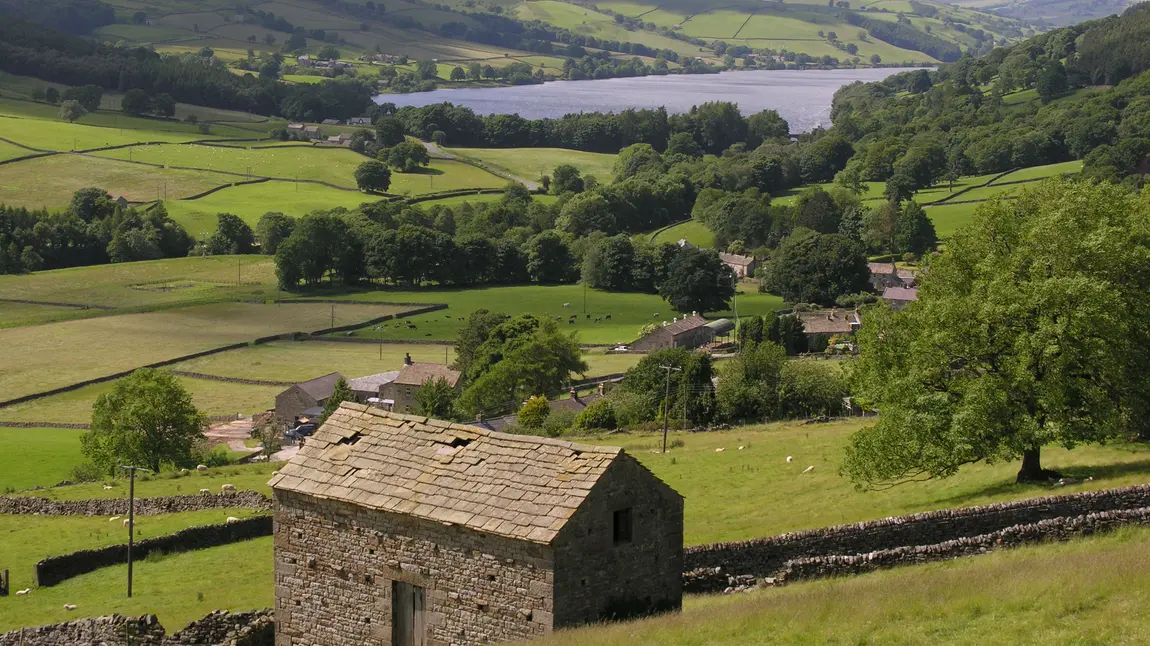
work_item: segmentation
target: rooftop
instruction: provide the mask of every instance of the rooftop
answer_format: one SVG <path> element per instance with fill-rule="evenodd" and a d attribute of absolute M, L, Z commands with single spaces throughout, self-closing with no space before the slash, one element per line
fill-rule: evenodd
<path fill-rule="evenodd" d="M 886 263 L 868 262 L 867 264 L 870 272 L 875 275 L 889 275 L 893 276 L 896 275 L 896 267 L 894 263 Z"/>
<path fill-rule="evenodd" d="M 732 264 L 742 266 L 749 265 L 755 261 L 755 257 L 721 252 L 719 254 L 720 259 L 726 264 Z"/>
<path fill-rule="evenodd" d="M 795 315 L 802 321 L 805 334 L 846 334 L 853 331 L 852 323 L 858 323 L 858 317 L 853 311 L 839 310 L 822 310 L 810 312 L 800 312 Z"/>
<path fill-rule="evenodd" d="M 295 492 L 322 499 L 342 501 L 370 509 L 413 516 L 516 539 L 549 544 L 580 505 L 609 465 L 624 452 L 620 448 L 583 445 L 554 439 L 508 434 L 422 417 L 392 413 L 345 401 L 268 483 L 274 490 Z"/>
<path fill-rule="evenodd" d="M 352 379 L 348 381 L 349 386 L 353 391 L 362 392 L 378 392 L 379 388 L 388 383 L 395 381 L 401 371 L 396 370 Z"/>
<path fill-rule="evenodd" d="M 883 290 L 882 299 L 885 301 L 893 300 L 894 301 L 917 301 L 917 288 L 895 287 L 888 287 Z"/>
<path fill-rule="evenodd" d="M 436 380 L 441 377 L 447 380 L 448 384 L 453 387 L 458 384 L 461 373 L 451 369 L 444 364 L 426 363 L 415 362 L 404 366 L 395 380 L 396 384 L 421 386 L 428 380 Z"/>
<path fill-rule="evenodd" d="M 302 390 L 314 399 L 318 401 L 326 399 L 332 395 L 335 385 L 339 379 L 343 378 L 339 372 L 334 372 L 297 384 Z"/>

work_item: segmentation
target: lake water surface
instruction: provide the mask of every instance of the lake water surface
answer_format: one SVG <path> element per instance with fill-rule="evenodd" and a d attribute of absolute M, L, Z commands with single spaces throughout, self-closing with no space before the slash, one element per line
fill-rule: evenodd
<path fill-rule="evenodd" d="M 570 113 L 665 107 L 671 113 L 687 112 L 691 106 L 708 101 L 729 101 L 737 103 L 745 116 L 766 109 L 776 109 L 790 125 L 793 133 L 830 125 L 830 110 L 833 93 L 842 86 L 857 81 L 877 81 L 908 69 L 898 68 L 831 70 L 740 71 L 701 75 L 675 75 L 580 81 L 557 81 L 536 85 L 490 88 L 439 89 L 431 92 L 380 95 L 375 98 L 378 103 L 391 102 L 399 106 L 422 106 L 446 101 L 471 108 L 478 114 L 518 114 L 525 118 L 556 118 Z"/>

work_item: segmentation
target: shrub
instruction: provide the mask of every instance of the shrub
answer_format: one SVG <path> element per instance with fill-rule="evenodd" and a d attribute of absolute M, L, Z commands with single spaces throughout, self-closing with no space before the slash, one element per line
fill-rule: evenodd
<path fill-rule="evenodd" d="M 538 429 L 543 426 L 544 422 L 551 412 L 548 406 L 546 398 L 541 395 L 537 395 L 528 399 L 518 413 L 518 423 L 528 429 Z"/>
<path fill-rule="evenodd" d="M 549 437 L 558 437 L 565 434 L 571 428 L 574 423 L 576 415 L 573 411 L 563 409 L 551 412 L 544 421 L 541 429 L 543 434 Z"/>
<path fill-rule="evenodd" d="M 226 445 L 221 444 L 215 445 L 205 440 L 197 444 L 192 453 L 192 461 L 195 465 L 202 464 L 208 467 L 214 467 L 225 466 L 230 463 Z"/>
<path fill-rule="evenodd" d="M 574 427 L 581 430 L 611 430 L 617 428 L 615 413 L 610 401 L 606 399 L 599 399 L 588 406 L 574 418 Z"/>
<path fill-rule="evenodd" d="M 69 479 L 74 482 L 93 482 L 101 479 L 104 474 L 96 465 L 91 462 L 84 462 L 73 467 L 70 472 Z"/>

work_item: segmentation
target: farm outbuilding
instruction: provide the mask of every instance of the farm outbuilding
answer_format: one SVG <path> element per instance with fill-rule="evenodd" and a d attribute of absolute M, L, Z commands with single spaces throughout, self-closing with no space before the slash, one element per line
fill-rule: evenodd
<path fill-rule="evenodd" d="M 561 627 L 680 608 L 682 592 L 683 498 L 621 449 L 583 445 L 552 439 L 508 434 L 344 403 L 270 482 L 275 498 L 275 579 L 276 645 L 281 646 L 471 645 L 533 638 Z"/>
<path fill-rule="evenodd" d="M 430 363 L 412 362 L 407 357 L 404 366 L 394 380 L 380 387 L 379 396 L 394 401 L 393 410 L 402 413 L 413 412 L 418 406 L 416 395 L 423 385 L 441 378 L 458 391 L 460 384 L 461 373 L 451 369 L 446 365 Z"/>
<path fill-rule="evenodd" d="M 275 415 L 280 422 L 286 424 L 294 422 L 306 410 L 323 406 L 334 391 L 335 384 L 343 377 L 338 371 L 303 382 L 293 385 L 276 396 L 275 403 Z"/>
<path fill-rule="evenodd" d="M 696 313 L 677 319 L 669 323 L 665 322 L 655 330 L 630 344 L 630 351 L 645 353 L 663 349 L 683 347 L 688 348 L 698 348 L 712 341 L 712 330 L 706 327 L 707 320 Z"/>

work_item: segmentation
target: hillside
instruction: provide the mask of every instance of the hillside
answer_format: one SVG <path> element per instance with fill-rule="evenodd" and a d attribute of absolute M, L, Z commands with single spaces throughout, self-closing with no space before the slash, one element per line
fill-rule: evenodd
<path fill-rule="evenodd" d="M 1005 17 L 1027 21 L 1039 26 L 1060 27 L 1121 13 L 1131 6 L 1137 4 L 1136 0 L 941 0 L 957 5 Z"/>
<path fill-rule="evenodd" d="M 776 68 L 790 65 L 925 64 L 955 60 L 963 52 L 981 53 L 1033 33 L 1023 20 L 940 3 L 897 0 L 857 3 L 762 3 L 744 0 L 716 7 L 693 0 L 674 0 L 668 3 L 613 1 L 596 4 L 543 0 L 479 3 L 469 0 L 433 5 L 405 0 L 374 2 L 279 0 L 238 8 L 222 0 L 94 2 L 109 9 L 66 22 L 12 0 L 3 0 L 0 8 L 68 32 L 93 36 L 115 47 L 144 45 L 158 52 L 206 55 L 227 63 L 236 74 L 268 75 L 267 64 L 277 53 L 285 56 L 274 72 L 290 83 L 307 84 L 338 76 L 376 81 L 384 69 L 384 86 L 406 91 L 440 85 L 538 82 L 547 78 L 596 78 L 682 71 L 712 71 L 723 68 Z M 332 57 L 332 53 L 346 64 L 337 68 L 297 64 L 297 55 Z M 70 0 L 55 0 L 52 6 L 69 6 Z M 416 60 L 435 64 L 417 69 Z"/>

